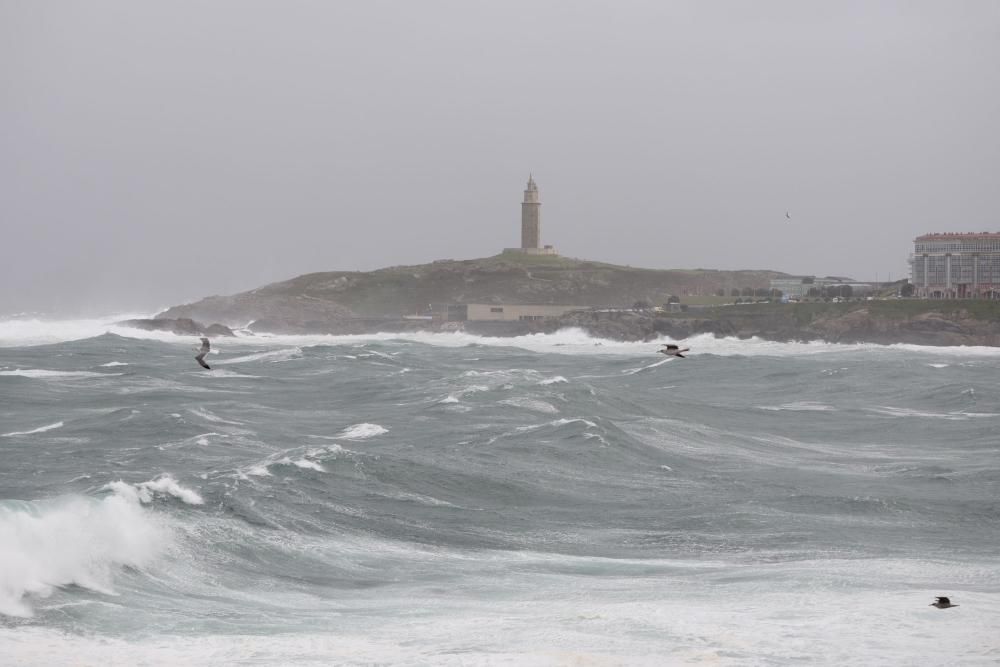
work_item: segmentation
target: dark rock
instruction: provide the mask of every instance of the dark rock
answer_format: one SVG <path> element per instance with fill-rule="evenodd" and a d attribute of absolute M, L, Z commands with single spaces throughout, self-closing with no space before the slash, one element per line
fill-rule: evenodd
<path fill-rule="evenodd" d="M 119 325 L 137 329 L 148 330 L 166 331 L 181 335 L 203 336 L 212 337 L 226 336 L 230 337 L 235 336 L 234 332 L 227 326 L 219 324 L 214 324 L 206 326 L 190 318 L 154 318 L 152 319 L 134 319 L 118 322 Z"/>
<path fill-rule="evenodd" d="M 204 335 L 208 337 L 232 337 L 236 335 L 230 328 L 221 324 L 215 323 L 210 325 L 204 329 Z"/>

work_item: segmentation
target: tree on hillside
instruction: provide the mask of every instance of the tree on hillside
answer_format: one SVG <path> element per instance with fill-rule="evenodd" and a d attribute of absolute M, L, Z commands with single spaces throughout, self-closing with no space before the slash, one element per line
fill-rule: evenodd
<path fill-rule="evenodd" d="M 906 283 L 901 287 L 900 291 L 900 295 L 904 297 L 912 297 L 915 291 L 914 285 L 911 283 Z"/>
<path fill-rule="evenodd" d="M 633 304 L 632 309 L 638 311 L 643 311 L 652 308 L 652 304 L 650 302 L 643 300 L 638 300 Z"/>
<path fill-rule="evenodd" d="M 750 287 L 744 287 L 741 291 L 741 296 L 746 297 L 750 297 L 754 296 L 754 289 Z"/>
<path fill-rule="evenodd" d="M 739 297 L 740 295 L 740 290 L 737 288 L 732 288 L 730 292 L 730 296 L 733 297 Z"/>
<path fill-rule="evenodd" d="M 679 303 L 680 301 L 679 297 L 675 295 L 672 295 L 668 298 L 667 303 L 670 304 L 675 303 Z"/>
<path fill-rule="evenodd" d="M 719 288 L 716 292 L 716 296 L 720 297 L 724 297 L 725 295 L 725 291 L 723 288 Z"/>

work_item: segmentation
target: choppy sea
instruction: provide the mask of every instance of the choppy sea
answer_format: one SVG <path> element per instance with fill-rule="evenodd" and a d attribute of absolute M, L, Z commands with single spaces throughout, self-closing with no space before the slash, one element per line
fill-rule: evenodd
<path fill-rule="evenodd" d="M 194 362 L 197 339 L 120 328 L 104 320 L 62 322 L 0 321 L 0 663 L 23 665 L 602 665 L 946 665 L 1000 663 L 1000 349 L 791 343 L 696 337 L 686 360 L 657 355 L 658 344 L 596 340 L 577 330 L 506 339 L 453 334 L 334 336 L 251 336 L 214 340 L 207 372 Z M 943 611 L 928 605 L 940 594 L 961 606 Z"/>

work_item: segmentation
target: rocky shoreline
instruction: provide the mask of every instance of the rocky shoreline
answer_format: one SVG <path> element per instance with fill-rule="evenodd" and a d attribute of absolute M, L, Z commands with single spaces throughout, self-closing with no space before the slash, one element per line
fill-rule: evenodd
<path fill-rule="evenodd" d="M 683 313 L 626 310 L 574 311 L 561 317 L 535 321 L 487 321 L 441 322 L 388 317 L 378 318 L 337 317 L 326 319 L 274 318 L 253 321 L 243 330 L 247 333 L 348 335 L 381 332 L 446 332 L 463 331 L 475 335 L 504 337 L 553 332 L 570 327 L 582 329 L 595 338 L 628 341 L 646 341 L 663 337 L 680 340 L 703 334 L 719 337 L 758 338 L 775 341 L 820 341 L 843 343 L 1000 346 L 1000 305 L 987 302 L 964 308 L 954 302 L 940 305 L 927 302 L 912 301 L 901 305 L 884 302 L 841 304 L 762 304 L 709 308 Z M 159 318 L 148 320 L 129 320 L 120 324 L 144 329 L 170 331 L 179 335 L 234 336 L 234 331 L 224 324 L 205 325 L 188 318 Z"/>
<path fill-rule="evenodd" d="M 560 320 L 558 327 L 578 326 L 596 337 L 624 340 L 647 340 L 660 336 L 682 339 L 701 334 L 711 334 L 717 337 L 757 338 L 779 342 L 800 341 L 822 341 L 836 343 L 908 344 L 942 346 L 974 345 L 979 346 L 1000 346 L 1000 320 L 983 320 L 965 312 L 945 313 L 930 311 L 902 317 L 869 307 L 847 308 L 817 313 L 803 312 L 799 305 L 780 305 L 753 311 L 757 306 L 730 309 L 729 313 L 719 314 L 717 309 L 707 316 L 663 317 L 639 313 L 614 313 L 572 314 Z"/>
<path fill-rule="evenodd" d="M 845 343 L 1000 346 L 1000 301 L 896 299 L 721 304 L 722 297 L 712 297 L 719 305 L 702 307 L 703 297 L 684 303 L 689 294 L 726 294 L 726 286 L 760 289 L 779 273 L 767 271 L 657 270 L 626 267 L 570 258 L 503 254 L 474 260 L 442 260 L 423 265 L 394 267 L 368 272 L 328 272 L 309 274 L 230 296 L 210 296 L 193 303 L 175 306 L 134 326 L 172 331 L 184 335 L 233 335 L 229 327 L 251 333 L 296 334 L 356 334 L 416 331 L 461 331 L 488 336 L 510 336 L 552 332 L 569 327 L 581 328 L 596 338 L 641 341 L 664 337 L 682 339 L 701 334 L 782 341 L 823 341 Z M 557 318 L 529 321 L 480 321 L 450 322 L 402 316 L 406 313 L 441 312 L 441 304 L 556 304 L 581 308 Z M 673 303 L 679 300 L 682 311 L 655 309 L 628 309 L 628 305 Z M 619 304 L 595 309 L 592 304 Z M 205 326 L 198 321 L 222 323 Z"/>
<path fill-rule="evenodd" d="M 464 330 L 481 335 L 503 336 L 550 332 L 576 326 L 596 338 L 630 341 L 646 341 L 662 337 L 680 340 L 703 334 L 711 334 L 717 337 L 756 338 L 780 342 L 801 341 L 820 341 L 836 343 L 910 344 L 936 346 L 1000 346 L 1000 320 L 983 320 L 961 311 L 951 314 L 930 311 L 909 317 L 891 317 L 866 307 L 816 316 L 805 321 L 797 306 L 783 305 L 784 312 L 769 308 L 754 313 L 752 308 L 732 309 L 732 313 L 673 317 L 639 312 L 574 312 L 558 319 L 539 323 L 465 323 Z"/>
<path fill-rule="evenodd" d="M 230 327 L 217 323 L 209 325 L 205 325 L 189 318 L 152 318 L 150 319 L 133 319 L 121 321 L 117 323 L 122 326 L 151 331 L 165 331 L 180 335 L 186 335 L 212 337 L 232 337 L 236 335 Z"/>

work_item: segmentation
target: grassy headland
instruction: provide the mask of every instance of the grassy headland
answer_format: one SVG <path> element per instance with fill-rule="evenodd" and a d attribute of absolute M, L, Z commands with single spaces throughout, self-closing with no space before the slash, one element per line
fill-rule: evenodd
<path fill-rule="evenodd" d="M 572 258 L 508 253 L 474 260 L 443 260 L 421 265 L 391 267 L 369 272 L 324 272 L 307 274 L 232 296 L 213 296 L 160 313 L 159 318 L 188 318 L 240 327 L 252 322 L 254 330 L 278 332 L 315 332 L 346 333 L 420 327 L 438 327 L 439 323 L 404 321 L 403 315 L 427 312 L 429 304 L 454 303 L 540 304 L 577 305 L 582 310 L 541 322 L 467 323 L 466 329 L 499 335 L 549 331 L 566 326 L 580 326 L 600 336 L 638 340 L 664 335 L 680 338 L 699 333 L 759 337 L 778 340 L 823 340 L 845 342 L 1000 345 L 1000 302 L 881 299 L 869 301 L 731 304 L 732 299 L 714 296 L 720 289 L 729 294 L 733 288 L 766 288 L 772 278 L 785 275 L 774 271 L 663 270 L 629 267 Z M 624 312 L 640 301 L 653 306 L 666 303 L 671 296 L 679 296 L 686 312 Z M 598 313 L 591 308 L 612 309 Z"/>
<path fill-rule="evenodd" d="M 370 272 L 324 272 L 307 274 L 236 295 L 211 297 L 165 311 L 160 317 L 186 317 L 241 326 L 247 322 L 260 318 L 307 321 L 321 321 L 349 318 L 395 317 L 425 311 L 431 303 L 548 304 L 617 307 L 629 307 L 638 301 L 662 305 L 673 295 L 712 294 L 718 289 L 767 287 L 771 278 L 785 274 L 770 271 L 661 270 L 629 267 L 564 257 L 505 253 L 491 257 L 469 260 L 440 260 L 428 264 L 390 267 Z"/>

